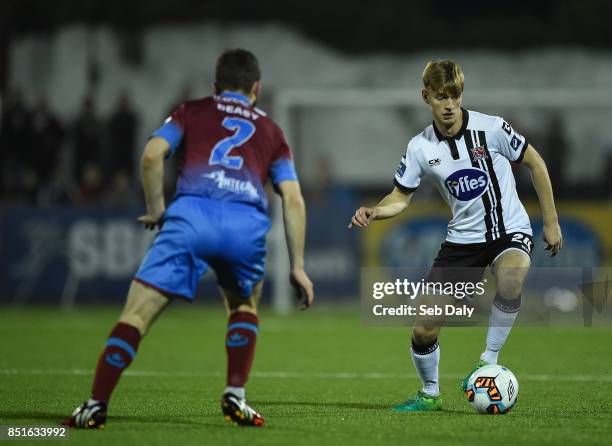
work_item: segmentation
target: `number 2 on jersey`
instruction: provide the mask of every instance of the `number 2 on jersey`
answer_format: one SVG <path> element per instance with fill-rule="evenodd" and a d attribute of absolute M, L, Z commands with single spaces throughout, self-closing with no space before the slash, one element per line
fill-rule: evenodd
<path fill-rule="evenodd" d="M 233 148 L 241 146 L 251 138 L 255 132 L 255 125 L 251 122 L 245 119 L 239 118 L 226 117 L 222 122 L 222 126 L 230 131 L 234 131 L 233 135 L 221 140 L 213 147 L 209 160 L 209 165 L 216 165 L 220 164 L 225 167 L 238 170 L 242 168 L 243 162 L 243 157 L 239 156 L 227 156 Z"/>

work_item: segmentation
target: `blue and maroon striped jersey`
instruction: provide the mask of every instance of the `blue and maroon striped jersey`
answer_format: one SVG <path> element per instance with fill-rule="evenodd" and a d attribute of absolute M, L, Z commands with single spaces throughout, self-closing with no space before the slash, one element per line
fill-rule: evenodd
<path fill-rule="evenodd" d="M 262 111 L 250 104 L 246 96 L 233 92 L 225 92 L 220 95 L 182 103 L 152 136 L 163 137 L 170 145 L 170 156 L 181 150 L 181 168 L 177 186 L 177 195 L 195 195 L 222 201 L 234 201 L 252 204 L 264 212 L 267 208 L 266 196 L 263 188 L 269 177 L 275 186 L 284 180 L 297 180 L 291 151 L 280 128 Z"/>

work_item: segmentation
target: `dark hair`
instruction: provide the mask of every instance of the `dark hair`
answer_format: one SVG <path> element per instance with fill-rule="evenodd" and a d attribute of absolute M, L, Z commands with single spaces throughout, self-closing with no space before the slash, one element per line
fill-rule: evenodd
<path fill-rule="evenodd" d="M 252 53 L 246 50 L 237 48 L 224 51 L 217 61 L 215 75 L 215 87 L 218 94 L 225 90 L 238 90 L 249 94 L 255 82 L 260 80 L 261 74 L 258 61 Z"/>

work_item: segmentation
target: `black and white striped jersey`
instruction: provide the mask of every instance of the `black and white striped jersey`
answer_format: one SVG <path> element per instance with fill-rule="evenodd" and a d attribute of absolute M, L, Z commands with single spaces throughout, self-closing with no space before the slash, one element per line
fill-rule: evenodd
<path fill-rule="evenodd" d="M 506 233 L 522 232 L 532 234 L 529 218 L 518 196 L 510 161 L 521 162 L 528 144 L 525 138 L 518 133 L 502 118 L 463 109 L 463 125 L 457 135 L 451 138 L 442 136 L 433 124 L 412 139 L 409 143 L 395 175 L 395 185 L 403 191 L 415 191 L 424 176 L 431 178 L 452 211 L 453 218 L 448 225 L 447 241 L 457 243 L 476 243 L 496 240 Z"/>

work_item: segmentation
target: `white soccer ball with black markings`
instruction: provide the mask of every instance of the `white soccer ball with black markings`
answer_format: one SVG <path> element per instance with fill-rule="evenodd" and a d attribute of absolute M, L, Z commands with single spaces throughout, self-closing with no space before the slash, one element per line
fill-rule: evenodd
<path fill-rule="evenodd" d="M 467 388 L 465 393 L 469 402 L 476 411 L 482 414 L 504 414 L 511 410 L 516 403 L 519 390 L 519 385 L 515 376 L 508 368 L 498 365 L 487 365 L 475 371 L 469 378 Z"/>

